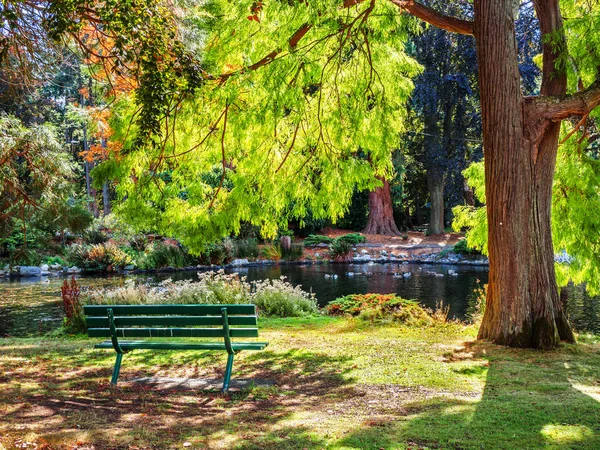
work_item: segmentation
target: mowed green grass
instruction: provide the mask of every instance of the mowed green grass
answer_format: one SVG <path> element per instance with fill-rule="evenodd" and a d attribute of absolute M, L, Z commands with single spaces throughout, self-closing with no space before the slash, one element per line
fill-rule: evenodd
<path fill-rule="evenodd" d="M 478 448 L 494 449 L 551 448 L 600 448 L 600 344 L 593 339 L 551 352 L 508 349 L 475 341 L 475 327 L 456 324 L 442 324 L 429 328 L 410 328 L 394 325 L 378 326 L 351 319 L 322 317 L 310 319 L 261 319 L 261 339 L 270 343 L 263 352 L 243 352 L 236 358 L 233 377 L 274 380 L 274 387 L 259 387 L 225 396 L 212 392 L 179 389 L 163 390 L 126 381 L 139 377 L 219 378 L 223 375 L 226 354 L 219 352 L 131 352 L 124 359 L 119 388 L 111 389 L 108 382 L 114 360 L 114 352 L 91 349 L 96 340 L 44 338 L 28 339 L 5 339 L 0 342 L 0 448 L 94 449 L 165 449 L 174 448 L 291 449 L 322 448 L 331 449 Z"/>

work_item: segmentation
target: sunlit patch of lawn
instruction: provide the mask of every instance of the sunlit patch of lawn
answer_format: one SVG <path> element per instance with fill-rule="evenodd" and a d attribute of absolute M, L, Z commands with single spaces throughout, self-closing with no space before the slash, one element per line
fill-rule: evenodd
<path fill-rule="evenodd" d="M 273 379 L 275 386 L 260 386 L 223 396 L 216 392 L 179 389 L 165 390 L 127 381 L 139 377 L 219 378 L 224 374 L 225 354 L 220 352 L 158 352 L 136 351 L 125 356 L 119 386 L 111 389 L 109 381 L 115 353 L 91 348 L 96 340 L 80 337 L 64 339 L 42 337 L 0 340 L 0 448 L 22 448 L 24 440 L 58 450 L 93 444 L 97 448 L 180 448 L 188 441 L 192 448 L 287 449 L 320 448 L 344 449 L 445 448 L 600 448 L 600 345 L 590 337 L 585 343 L 550 352 L 508 349 L 474 341 L 475 327 L 458 324 L 443 324 L 428 328 L 375 325 L 356 320 L 322 317 L 307 319 L 260 319 L 261 339 L 270 343 L 263 352 L 243 352 L 235 359 L 234 378 Z"/>

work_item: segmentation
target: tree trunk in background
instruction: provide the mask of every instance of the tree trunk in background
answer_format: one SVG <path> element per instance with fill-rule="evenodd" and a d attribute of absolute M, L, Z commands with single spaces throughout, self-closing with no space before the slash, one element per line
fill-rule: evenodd
<path fill-rule="evenodd" d="M 517 347 L 554 348 L 560 340 L 574 341 L 560 302 L 555 278 L 550 216 L 552 183 L 555 166 L 560 123 L 545 123 L 524 114 L 524 101 L 521 91 L 514 27 L 513 0 L 477 0 L 475 4 L 475 33 L 479 63 L 479 79 L 485 155 L 485 178 L 488 224 L 490 270 L 486 308 L 478 338 L 490 339 L 499 344 Z"/>
<path fill-rule="evenodd" d="M 416 194 L 415 203 L 415 207 L 416 225 L 421 227 L 422 223 L 421 204 L 420 205 L 421 200 L 418 192 Z"/>
<path fill-rule="evenodd" d="M 443 170 L 436 170 L 432 168 L 427 171 L 428 188 L 430 195 L 430 220 L 428 230 L 429 234 L 431 235 L 444 233 L 444 191 L 445 175 Z"/>
<path fill-rule="evenodd" d="M 103 183 L 103 215 L 105 216 L 110 214 L 111 212 L 110 203 L 108 182 L 104 182 L 106 183 Z"/>
<path fill-rule="evenodd" d="M 401 235 L 394 221 L 393 212 L 393 207 L 391 193 L 391 189 L 388 181 L 383 178 L 377 178 L 384 183 L 382 186 L 377 188 L 369 193 L 369 211 L 368 222 L 364 231 L 365 234 L 379 234 L 393 236 Z"/>

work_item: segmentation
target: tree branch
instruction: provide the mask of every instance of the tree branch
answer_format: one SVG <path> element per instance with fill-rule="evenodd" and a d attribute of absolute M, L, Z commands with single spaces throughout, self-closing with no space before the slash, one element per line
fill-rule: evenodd
<path fill-rule="evenodd" d="M 474 35 L 474 26 L 473 22 L 444 15 L 432 9 L 413 0 L 389 0 L 403 10 L 420 19 L 432 25 L 450 32 L 467 35 Z M 353 1 L 358 2 L 357 0 L 346 0 L 349 2 Z"/>
<path fill-rule="evenodd" d="M 535 114 L 541 117 L 554 121 L 560 121 L 575 116 L 583 116 L 588 114 L 595 108 L 600 105 L 600 78 L 586 89 L 571 95 L 555 97 L 549 96 L 530 97 L 525 100 L 531 103 Z"/>

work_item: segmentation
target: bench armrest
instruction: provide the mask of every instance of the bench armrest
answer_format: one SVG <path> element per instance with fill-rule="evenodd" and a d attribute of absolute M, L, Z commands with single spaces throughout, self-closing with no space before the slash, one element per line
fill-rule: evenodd
<path fill-rule="evenodd" d="M 111 335 L 111 340 L 113 347 L 116 352 L 120 354 L 125 353 L 122 349 L 119 344 L 117 336 L 115 323 L 113 310 L 110 308 L 107 309 L 107 313 Z"/>
<path fill-rule="evenodd" d="M 229 324 L 227 309 L 228 308 L 222 308 L 221 310 L 222 314 L 222 318 L 224 334 L 224 343 L 228 354 L 232 354 L 235 352 L 234 351 L 231 344 L 231 338 Z"/>

